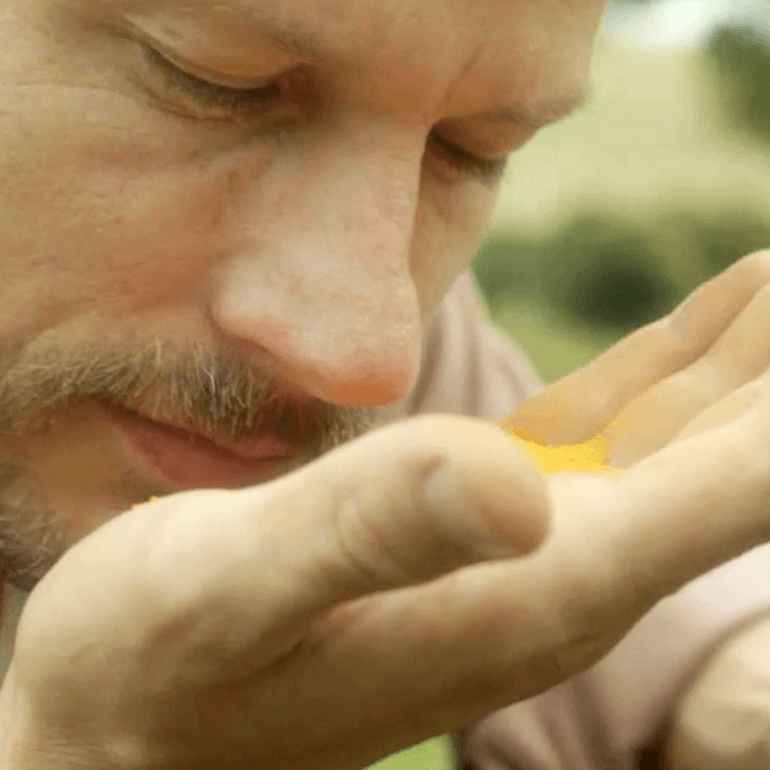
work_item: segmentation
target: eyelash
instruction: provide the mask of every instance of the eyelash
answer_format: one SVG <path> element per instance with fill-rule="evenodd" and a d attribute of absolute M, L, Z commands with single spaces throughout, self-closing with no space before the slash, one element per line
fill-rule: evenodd
<path fill-rule="evenodd" d="M 471 153 L 450 142 L 433 130 L 428 139 L 441 154 L 441 158 L 456 170 L 467 176 L 478 179 L 486 183 L 494 183 L 499 180 L 506 168 L 507 160 L 494 160 L 482 158 Z"/>
<path fill-rule="evenodd" d="M 197 106 L 205 110 L 220 110 L 226 113 L 220 117 L 232 117 L 239 111 L 245 108 L 252 111 L 256 108 L 266 108 L 278 101 L 283 93 L 280 83 L 274 82 L 261 87 L 245 88 L 237 88 L 220 85 L 207 81 L 182 70 L 153 48 L 146 46 L 146 55 L 154 69 L 164 76 L 164 87 L 180 93 L 194 101 Z"/>
<path fill-rule="evenodd" d="M 265 111 L 280 101 L 283 91 L 281 84 L 274 82 L 262 87 L 238 88 L 219 85 L 200 78 L 182 70 L 153 48 L 146 46 L 146 54 L 153 67 L 164 75 L 166 87 L 183 94 L 203 110 L 218 110 L 222 114 L 215 116 L 221 119 L 234 117 L 240 112 L 245 110 L 253 116 L 254 112 Z M 479 157 L 450 142 L 433 130 L 429 137 L 439 159 L 453 172 L 488 183 L 494 183 L 499 180 L 506 166 L 506 160 L 492 160 Z M 206 115 L 195 115 L 202 118 Z"/>

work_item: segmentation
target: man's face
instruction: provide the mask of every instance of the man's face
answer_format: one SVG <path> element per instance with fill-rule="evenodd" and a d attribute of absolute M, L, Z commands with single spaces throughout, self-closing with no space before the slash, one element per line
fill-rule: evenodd
<path fill-rule="evenodd" d="M 591 43 L 605 0 L 184 0 L 0 0 L 0 538 L 0 564 L 11 581 L 30 588 L 70 544 L 146 497 L 197 487 L 238 487 L 274 478 L 366 430 L 376 408 L 408 394 L 418 373 L 422 328 L 459 272 L 468 264 L 485 228 L 507 155 L 583 97 Z M 159 421 L 190 429 L 198 435 L 161 428 Z M 200 438 L 202 432 L 227 447 L 227 452 Z"/>

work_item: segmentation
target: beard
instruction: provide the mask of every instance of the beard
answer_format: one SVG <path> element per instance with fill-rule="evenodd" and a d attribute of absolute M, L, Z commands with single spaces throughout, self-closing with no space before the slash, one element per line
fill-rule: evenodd
<path fill-rule="evenodd" d="M 66 342 L 50 332 L 14 350 L 0 348 L 0 566 L 7 581 L 29 592 L 73 544 L 67 534 L 66 522 L 50 504 L 43 486 L 36 478 L 29 459 L 14 449 L 14 436 L 46 433 L 61 419 L 68 407 L 85 400 L 98 399 L 152 416 L 185 424 L 192 431 L 223 432 L 238 441 L 267 432 L 289 441 L 300 449 L 296 468 L 369 431 L 376 424 L 374 408 L 343 407 L 282 392 L 272 380 L 256 372 L 243 353 L 233 350 L 213 351 L 202 344 L 184 345 L 134 333 L 109 336 L 68 334 Z M 119 491 L 123 498 L 139 504 L 159 490 L 127 474 Z"/>

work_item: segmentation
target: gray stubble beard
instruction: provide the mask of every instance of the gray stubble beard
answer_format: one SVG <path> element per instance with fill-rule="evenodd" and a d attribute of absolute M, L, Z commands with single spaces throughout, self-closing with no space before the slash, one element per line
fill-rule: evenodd
<path fill-rule="evenodd" d="M 235 438 L 245 438 L 266 428 L 292 439 L 298 432 L 304 440 L 301 466 L 370 430 L 376 423 L 376 410 L 367 408 L 345 408 L 321 402 L 312 403 L 312 409 L 296 408 L 291 400 L 282 401 L 266 379 L 260 377 L 238 356 L 214 356 L 199 347 L 190 352 L 177 350 L 156 340 L 149 346 L 134 338 L 118 342 L 95 342 L 65 353 L 50 345 L 14 352 L 0 350 L 0 566 L 6 580 L 24 591 L 30 591 L 74 543 L 69 541 L 66 525 L 50 505 L 45 492 L 25 458 L 13 455 L 1 443 L 19 431 L 45 432 L 60 412 L 79 400 L 98 397 L 126 406 L 137 403 L 144 393 L 153 392 L 158 409 L 168 409 L 185 422 L 208 430 L 226 430 Z M 146 485 L 127 473 L 119 493 L 137 504 L 156 492 L 152 485 Z M 127 357 L 125 350 L 141 351 Z M 112 518 L 123 512 L 113 511 Z"/>

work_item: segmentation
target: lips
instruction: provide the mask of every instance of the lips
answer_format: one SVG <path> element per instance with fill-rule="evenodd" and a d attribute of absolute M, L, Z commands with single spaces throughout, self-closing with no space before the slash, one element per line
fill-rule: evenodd
<path fill-rule="evenodd" d="M 179 491 L 204 488 L 239 488 L 263 482 L 275 477 L 287 468 L 298 448 L 276 435 L 264 435 L 240 442 L 216 433 L 193 432 L 180 426 L 159 422 L 141 414 L 117 406 L 100 404 L 106 419 L 120 435 L 131 459 L 143 466 L 142 470 L 147 471 L 159 481 Z"/>

